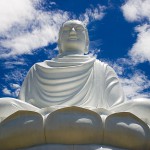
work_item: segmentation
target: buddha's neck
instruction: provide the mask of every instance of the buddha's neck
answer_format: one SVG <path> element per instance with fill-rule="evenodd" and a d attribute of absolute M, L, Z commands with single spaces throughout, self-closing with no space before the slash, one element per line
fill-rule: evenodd
<path fill-rule="evenodd" d="M 84 55 L 84 52 L 80 50 L 69 50 L 65 51 L 63 53 L 59 54 L 60 57 L 64 56 L 75 55 Z"/>

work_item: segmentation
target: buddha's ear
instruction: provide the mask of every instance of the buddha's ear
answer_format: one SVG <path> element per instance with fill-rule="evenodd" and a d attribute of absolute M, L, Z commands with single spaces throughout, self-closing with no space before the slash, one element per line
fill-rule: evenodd
<path fill-rule="evenodd" d="M 61 39 L 60 41 L 61 37 L 60 39 L 62 32 L 62 26 L 59 31 L 58 44 L 59 54 L 63 53 L 62 52 L 61 45 Z"/>
<path fill-rule="evenodd" d="M 58 39 L 58 49 L 60 55 L 62 52 L 60 41 L 60 39 Z"/>
<path fill-rule="evenodd" d="M 89 45 L 89 38 L 87 29 L 85 29 L 86 39 L 86 44 L 85 48 L 84 53 L 87 54 L 89 50 L 88 51 Z"/>

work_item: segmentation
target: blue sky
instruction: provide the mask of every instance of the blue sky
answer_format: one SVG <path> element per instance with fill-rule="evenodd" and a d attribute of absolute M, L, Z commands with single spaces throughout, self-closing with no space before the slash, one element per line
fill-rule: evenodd
<path fill-rule="evenodd" d="M 121 82 L 125 93 L 129 99 L 132 99 L 140 97 L 150 98 L 150 68 L 149 64 L 150 58 L 150 0 L 77 0 L 75 1 L 69 0 L 1 0 L 0 2 L 0 70 L 0 97 L 17 97 L 23 80 L 31 66 L 35 63 L 56 57 L 58 53 L 57 42 L 59 28 L 64 21 L 71 19 L 78 19 L 82 21 L 87 25 L 90 41 L 89 51 L 99 59 L 111 65 L 117 73 Z"/>

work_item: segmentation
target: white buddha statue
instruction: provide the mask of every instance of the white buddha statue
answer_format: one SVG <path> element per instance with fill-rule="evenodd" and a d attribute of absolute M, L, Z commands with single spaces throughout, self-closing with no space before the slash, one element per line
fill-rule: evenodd
<path fill-rule="evenodd" d="M 101 61 L 97 60 L 93 56 L 83 55 L 88 52 L 89 40 L 88 33 L 84 25 L 79 21 L 69 21 L 64 23 L 60 30 L 58 43 L 59 49 L 59 54 L 56 58 L 39 63 L 36 63 L 30 70 L 22 86 L 20 94 L 20 99 L 33 105 L 39 108 L 42 108 L 50 106 L 71 106 L 90 107 L 97 108 L 102 107 L 107 109 L 117 105 L 123 103 L 125 99 L 125 97 L 116 74 L 111 67 Z"/>
<path fill-rule="evenodd" d="M 146 126 L 146 129 L 140 128 L 141 134 L 145 135 L 144 134 L 146 130 L 150 124 L 150 101 L 146 99 L 139 99 L 130 101 L 126 100 L 124 93 L 117 76 L 113 69 L 111 67 L 92 56 L 86 54 L 88 53 L 89 39 L 87 30 L 83 23 L 77 20 L 71 20 L 64 23 L 61 28 L 59 34 L 58 46 L 59 48 L 59 55 L 51 60 L 47 60 L 43 62 L 37 63 L 31 67 L 24 81 L 20 92 L 19 99 L 7 98 L 0 98 L 0 118 L 5 119 L 2 123 L 14 117 L 16 112 L 23 111 L 29 112 L 28 111 L 36 112 L 44 116 L 58 112 L 62 110 L 75 111 L 77 112 L 83 109 L 87 114 L 92 112 L 97 114 L 102 117 L 103 122 L 105 122 L 106 116 L 112 115 L 115 113 L 123 112 L 127 118 L 128 114 L 132 119 L 128 119 L 127 122 L 132 122 L 133 116 L 135 115 L 138 123 L 134 126 L 137 130 L 137 124 L 143 124 Z M 129 147 L 124 145 L 124 143 L 120 145 L 121 141 L 118 145 L 123 148 Z M 4 138 L 0 136 L 0 141 Z M 128 136 L 130 134 L 130 130 L 125 132 L 129 132 Z M 122 119 L 125 120 L 125 124 L 127 119 Z M 61 145 L 66 143 L 60 143 Z M 102 142 L 105 144 L 108 142 Z M 87 120 L 84 121 L 87 123 Z M 0 130 L 1 132 L 1 125 Z M 92 143 L 95 144 L 96 142 Z"/>

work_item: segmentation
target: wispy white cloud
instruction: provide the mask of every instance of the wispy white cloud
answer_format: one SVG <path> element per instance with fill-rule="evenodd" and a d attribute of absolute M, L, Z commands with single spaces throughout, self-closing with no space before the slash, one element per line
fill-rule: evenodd
<path fill-rule="evenodd" d="M 9 71 L 8 75 L 7 73 L 6 73 L 3 78 L 3 80 L 4 80 L 6 84 L 3 86 L 2 84 L 3 88 L 2 91 L 4 95 L 14 97 L 18 97 L 20 90 L 22 82 L 24 79 L 27 73 L 28 72 L 24 69 L 17 69 Z"/>
<path fill-rule="evenodd" d="M 121 8 L 124 16 L 126 20 L 132 22 L 139 21 L 140 25 L 136 27 L 135 26 L 135 31 L 137 34 L 137 38 L 135 43 L 133 44 L 131 49 L 130 49 L 128 54 L 129 56 L 133 62 L 133 64 L 136 64 L 141 63 L 145 61 L 150 61 L 150 24 L 150 0 L 127 0 L 122 6 Z"/>
<path fill-rule="evenodd" d="M 119 60 L 115 62 L 117 63 L 112 63 L 110 62 L 112 67 L 113 67 L 115 71 L 118 75 L 123 88 L 125 94 L 128 99 L 132 99 L 144 97 L 142 98 L 150 98 L 150 93 L 145 91 L 146 90 L 150 89 L 150 81 L 146 75 L 144 73 L 137 69 L 137 70 L 133 67 L 132 63 L 128 63 L 127 59 L 123 58 L 121 59 L 117 59 Z"/>
<path fill-rule="evenodd" d="M 16 89 L 20 88 L 20 85 L 18 84 L 11 83 L 10 86 L 11 88 Z"/>
<path fill-rule="evenodd" d="M 56 5 L 56 3 L 54 2 L 50 2 L 50 5 Z"/>
<path fill-rule="evenodd" d="M 106 8 L 105 6 L 97 5 L 97 7 L 95 8 L 87 8 L 85 11 L 85 13 L 80 15 L 79 18 L 81 20 L 86 24 L 87 24 L 91 21 L 100 20 L 105 16 L 105 12 L 103 12 L 107 9 Z"/>
<path fill-rule="evenodd" d="M 121 8 L 123 12 L 123 14 L 126 20 L 131 22 L 136 21 L 143 21 L 141 20 L 146 19 L 150 21 L 150 0 L 127 0 Z"/>
<path fill-rule="evenodd" d="M 115 71 L 119 76 L 123 75 L 124 71 L 124 68 L 116 63 L 112 63 L 114 64 L 112 65 L 114 70 L 115 70 Z"/>
<path fill-rule="evenodd" d="M 30 53 L 35 49 L 51 44 L 57 41 L 59 27 L 64 21 L 69 19 L 69 13 L 60 10 L 54 11 L 46 12 L 39 10 L 38 10 L 36 6 L 39 2 L 38 0 L 35 1 L 31 0 L 13 0 L 9 2 L 7 1 L 9 0 L 1 0 L 0 3 L 0 35 L 2 38 L 0 42 L 1 49 L 1 55 L 0 57 L 7 57 L 12 55 Z"/>
<path fill-rule="evenodd" d="M 144 75 L 144 74 L 137 72 L 136 73 L 131 76 L 131 75 L 127 77 L 121 78 L 120 77 L 122 85 L 125 93 L 128 98 L 131 99 L 138 98 L 142 98 L 140 97 L 146 98 L 150 97 L 150 93 L 148 93 L 143 91 L 149 88 L 150 88 L 150 80 L 148 80 L 147 76 Z"/>
<path fill-rule="evenodd" d="M 1 0 L 0 3 L 0 23 L 1 21 L 0 28 L 0 33 L 6 33 L 4 32 L 8 30 L 16 23 L 22 24 L 22 25 L 27 23 L 28 21 L 33 19 L 34 16 L 30 14 L 34 14 L 35 12 L 32 1 L 30 0 L 10 0 L 12 1 L 8 0 Z"/>
<path fill-rule="evenodd" d="M 135 43 L 133 45 L 129 52 L 129 55 L 135 63 L 135 64 L 140 63 L 146 61 L 150 61 L 150 25 L 146 24 L 139 26 L 135 28 L 136 32 L 138 32 L 137 39 Z"/>
<path fill-rule="evenodd" d="M 89 51 L 89 55 L 95 56 L 97 59 L 98 55 L 99 51 L 100 53 L 100 49 L 90 49 Z"/>
<path fill-rule="evenodd" d="M 20 86 L 21 85 L 12 83 L 7 87 L 5 86 L 2 91 L 4 95 L 14 97 L 18 97 L 20 90 Z"/>
<path fill-rule="evenodd" d="M 27 70 L 23 69 L 19 69 L 17 68 L 14 70 L 9 71 L 9 73 L 6 72 L 3 79 L 6 83 L 11 83 L 12 82 L 16 84 L 18 84 L 22 82 L 27 74 Z"/>
<path fill-rule="evenodd" d="M 9 59 L 9 60 L 5 62 L 2 64 L 4 68 L 8 69 L 12 69 L 17 67 L 18 66 L 27 66 L 28 65 L 25 61 L 24 59 L 18 59 L 20 60 L 14 59 Z"/>
<path fill-rule="evenodd" d="M 105 6 L 97 5 L 97 7 L 95 8 L 86 8 L 85 13 L 79 16 L 76 16 L 76 14 L 59 10 L 45 11 L 37 8 L 40 8 L 40 0 L 1 0 L 0 3 L 0 38 L 1 36 L 0 43 L 0 57 L 6 57 L 24 54 L 30 54 L 34 50 L 41 48 L 50 44 L 56 43 L 58 38 L 58 32 L 60 27 L 62 23 L 71 18 L 73 19 L 74 18 L 82 20 L 87 24 L 91 21 L 97 20 L 101 20 L 104 16 L 105 14 L 104 12 L 106 8 Z M 48 4 L 51 5 L 56 5 L 55 1 Z"/>
<path fill-rule="evenodd" d="M 11 95 L 11 91 L 6 87 L 2 90 L 3 94 L 11 96 L 9 95 Z"/>

